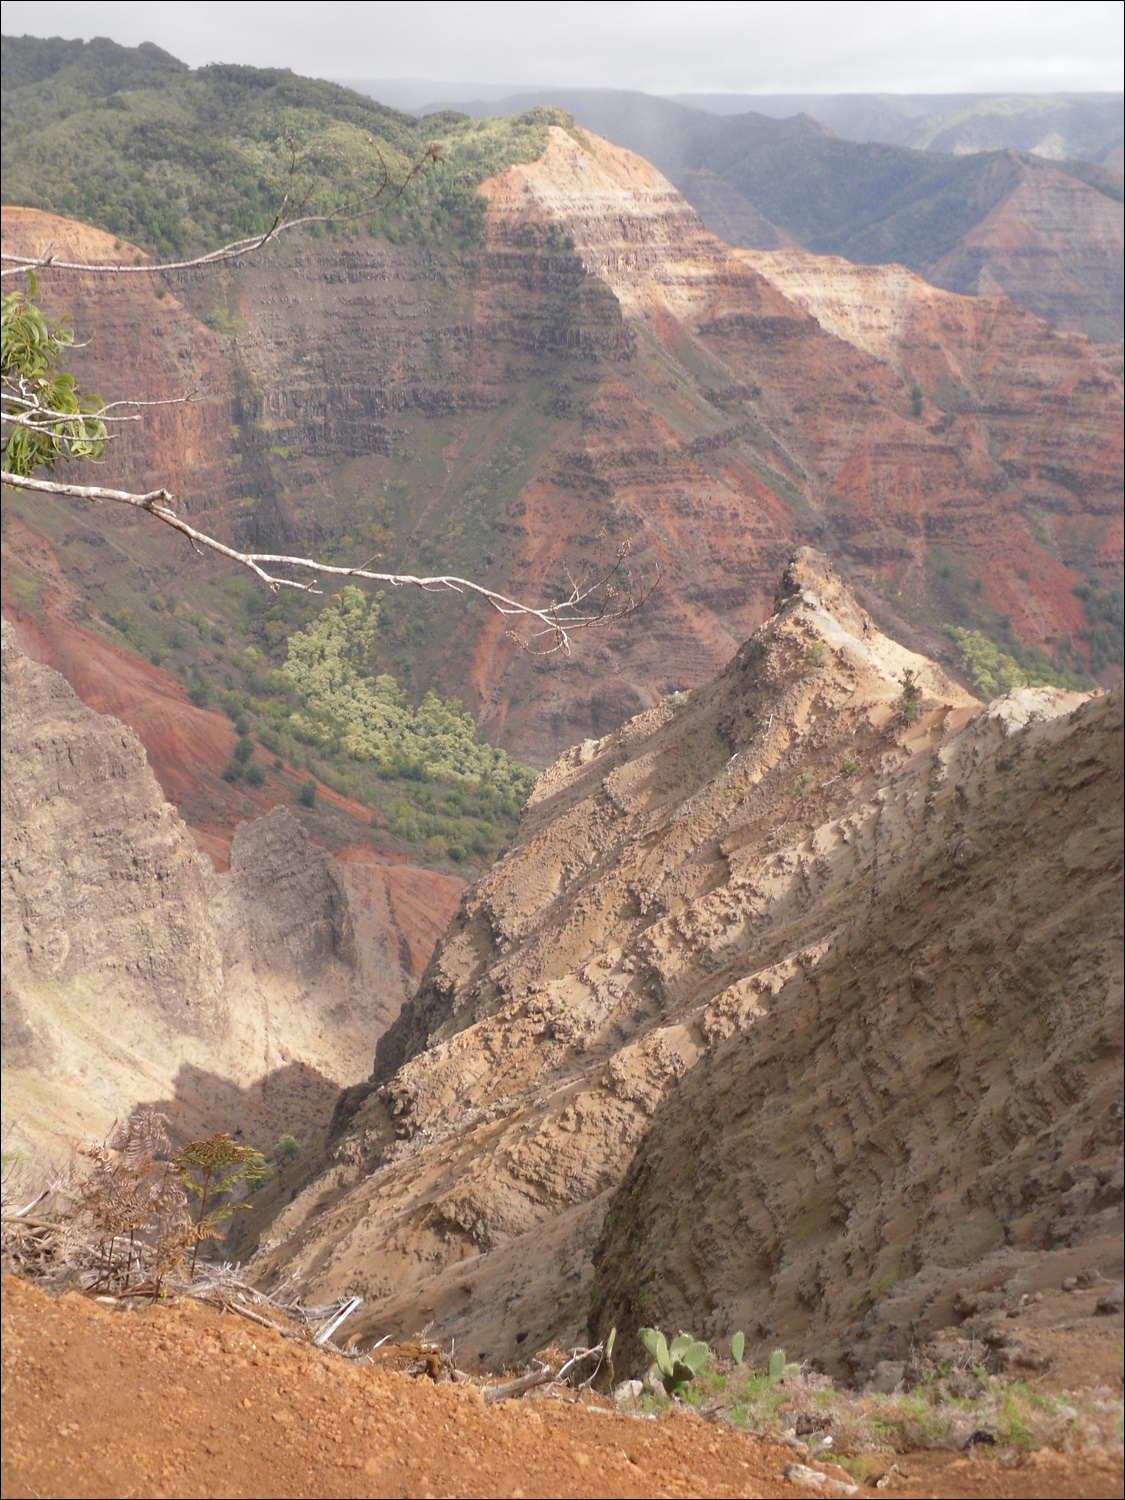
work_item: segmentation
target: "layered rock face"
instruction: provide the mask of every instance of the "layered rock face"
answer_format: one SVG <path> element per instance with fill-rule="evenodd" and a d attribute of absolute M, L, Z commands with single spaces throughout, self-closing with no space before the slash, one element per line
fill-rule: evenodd
<path fill-rule="evenodd" d="M 1040 1113 L 1044 1215 L 1065 1216 L 1065 1168 L 1091 1130 L 1091 1180 L 1100 1183 L 1104 1090 L 1115 1063 L 1106 965 L 1119 918 L 1111 842 L 1118 698 L 1089 701 L 1053 689 L 1018 694 L 984 712 L 930 663 L 884 637 L 820 554 L 801 552 L 786 571 L 775 614 L 713 682 L 574 749 L 538 780 L 513 849 L 466 895 L 418 990 L 380 1042 L 371 1082 L 349 1092 L 337 1114 L 337 1167 L 277 1226 L 255 1264 L 262 1275 L 288 1275 L 297 1265 L 309 1296 L 335 1295 L 346 1287 L 369 1298 L 365 1317 L 380 1332 L 435 1319 L 444 1336 L 499 1364 L 553 1337 L 580 1336 L 588 1317 L 591 1251 L 603 1224 L 622 1223 L 622 1196 L 636 1189 L 628 1230 L 600 1251 L 598 1310 L 632 1330 L 643 1298 L 624 1308 L 613 1275 L 665 1256 L 661 1311 L 676 1326 L 723 1333 L 729 1310 L 714 1301 L 707 1278 L 721 1288 L 726 1255 L 747 1276 L 765 1227 L 751 1225 L 750 1244 L 734 1250 L 735 1204 L 723 1206 L 724 1171 L 758 1183 L 750 1121 L 777 1112 L 767 1203 L 784 1274 L 773 1311 L 757 1315 L 772 1331 L 796 1331 L 819 1282 L 804 1262 L 792 1274 L 784 1258 L 788 1217 L 802 1225 L 809 1184 L 821 1172 L 811 1229 L 837 1302 L 849 1256 L 864 1287 L 877 1286 L 898 1236 L 909 1239 L 924 1203 L 885 1168 L 885 1200 L 877 1197 L 875 1158 L 898 1128 L 915 1127 L 927 1143 L 927 1170 L 953 1182 L 961 1169 L 936 1165 L 976 1105 L 957 1069 L 1031 1080 L 1042 1071 L 1036 1048 L 1052 1034 L 1047 1071 L 1066 1100 L 1056 1109 L 1053 1082 L 1036 1091 L 1005 1085 L 1011 1120 L 992 1132 L 998 1184 L 1026 1178 L 1023 1111 Z M 820 1018 L 817 975 L 839 975 L 841 1014 L 866 1046 L 881 1038 L 879 1066 L 839 1088 L 830 1021 Z M 686 1140 L 708 1146 L 706 1185 L 692 1197 L 690 1144 L 673 1156 L 686 1175 L 667 1197 L 649 1200 L 639 1161 L 666 1161 L 660 1144 L 683 1123 Z M 996 1248 L 995 1231 L 953 1197 L 939 1205 L 968 1264 Z M 782 1026 L 794 1058 L 791 1070 L 769 1062 L 780 1045 L 763 1043 L 755 1104 L 706 1080 L 750 1078 L 759 1038 Z M 840 1121 L 828 1146 L 787 1091 L 823 1088 Z M 1026 1048 L 995 997 L 1024 986 Z M 672 1216 L 688 1242 L 650 1244 L 645 1225 Z M 941 1235 L 920 1236 L 904 1277 L 927 1266 Z M 1037 807 L 1047 821 L 1023 854 L 1019 817 Z M 728 1119 L 745 1122 L 738 1155 L 721 1157 Z M 714 1216 L 696 1262 L 701 1231 L 690 1231 L 691 1206 Z M 1025 910 L 1044 914 L 1043 935 L 1020 934 Z M 1075 1108 L 1081 1069 L 1092 1067 L 1090 1098 Z M 808 993 L 810 1010 L 779 997 Z"/>
<path fill-rule="evenodd" d="M 300 823 L 283 807 L 235 829 L 229 875 L 217 876 L 174 810 L 164 799 L 137 737 L 125 726 L 82 705 L 60 675 L 25 656 L 7 622 L 3 625 L 3 879 L 5 1140 L 30 1155 L 56 1155 L 75 1138 L 100 1133 L 139 1100 L 160 1101 L 180 1135 L 231 1127 L 266 1147 L 284 1130 L 308 1140 L 322 1134 L 337 1090 L 365 1067 L 372 1046 L 411 989 L 422 964 L 402 929 L 420 926 L 417 895 L 395 867 L 345 866 L 312 847 Z M 447 880 L 429 920 L 436 927 L 460 884 Z"/>
<path fill-rule="evenodd" d="M 774 252 L 730 251 L 648 163 L 603 141 L 554 128 L 544 158 L 488 181 L 484 247 L 440 252 L 370 240 L 289 242 L 217 277 L 194 274 L 175 283 L 176 295 L 120 316 L 152 318 L 177 299 L 203 316 L 220 304 L 236 336 L 199 335 L 227 361 L 228 418 L 223 480 L 233 534 L 261 546 L 340 549 L 344 562 L 382 550 L 387 566 L 459 571 L 536 601 L 567 577 L 594 578 L 625 540 L 637 581 L 663 578 L 643 617 L 615 633 L 588 636 L 575 660 L 543 664 L 516 650 L 501 619 L 475 615 L 455 629 L 434 600 L 421 612 L 398 595 L 379 664 L 419 688 L 432 682 L 467 697 L 485 733 L 539 765 L 579 738 L 599 736 L 670 690 L 706 681 L 767 613 L 776 575 L 793 546 L 813 539 L 836 559 L 877 619 L 909 642 L 941 654 L 940 624 L 1005 619 L 1027 646 L 1077 643 L 1087 622 L 1073 587 L 1089 577 L 1112 587 L 1121 576 L 1121 351 L 1055 332 L 1002 298 L 953 296 L 893 267 L 864 268 L 782 247 Z M 179 563 L 178 543 L 141 537 L 136 527 L 129 543 L 157 583 Z M 63 551 L 88 568 L 97 561 L 74 537 Z M 80 569 L 65 563 L 65 586 L 81 596 Z M 122 395 L 121 379 L 87 384 Z"/>
<path fill-rule="evenodd" d="M 1013 154 L 994 168 L 995 184 L 985 190 L 1000 193 L 1000 200 L 948 253 L 925 270 L 930 280 L 953 291 L 986 296 L 1006 295 L 1041 317 L 1113 343 L 1122 325 L 1123 297 L 1120 267 L 1124 248 L 1121 203 L 1062 173 L 1026 164 Z M 1100 310 L 1091 316 L 1090 306 Z"/>
<path fill-rule="evenodd" d="M 717 1342 L 733 1330 L 866 1375 L 881 1361 L 902 1361 L 936 1332 L 939 1358 L 976 1346 L 1016 1369 L 1048 1365 L 1035 1335 L 995 1314 L 1023 1290 L 1057 1286 L 1068 1269 L 1119 1276 L 1122 1196 L 1122 694 L 1120 690 L 1042 723 L 1030 692 L 1001 702 L 927 757 L 926 775 L 892 779 L 865 833 L 880 856 L 868 873 L 863 902 L 823 945 L 800 954 L 751 1025 L 742 1024 L 683 1080 L 655 1120 L 608 1212 L 597 1260 L 592 1319 L 597 1328 L 617 1326 L 637 1362 L 634 1334 L 640 1325 L 689 1326 Z M 821 832 L 822 845 L 860 832 L 850 817 Z"/>

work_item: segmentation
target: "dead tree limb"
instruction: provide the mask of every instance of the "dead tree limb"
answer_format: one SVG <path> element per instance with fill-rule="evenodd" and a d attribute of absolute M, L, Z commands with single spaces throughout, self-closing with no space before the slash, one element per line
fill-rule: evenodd
<path fill-rule="evenodd" d="M 321 577 L 360 580 L 395 587 L 415 587 L 425 592 L 448 591 L 476 596 L 505 618 L 522 621 L 531 633 L 522 637 L 514 628 L 507 633 L 521 648 L 535 654 L 571 653 L 574 632 L 627 618 L 643 605 L 660 579 L 639 594 L 616 583 L 630 550 L 627 542 L 620 545 L 613 565 L 604 575 L 588 585 L 568 577 L 569 592 L 543 606 L 532 606 L 459 575 L 420 575 L 377 572 L 362 566 L 335 565 L 299 556 L 242 552 L 189 525 L 173 508 L 174 496 L 165 489 L 139 494 L 96 486 L 77 485 L 3 472 L 2 483 L 13 489 L 95 502 L 113 502 L 144 511 L 188 538 L 197 549 L 208 549 L 247 568 L 274 593 L 284 587 L 312 594 L 324 592 L 318 587 Z M 290 577 L 270 570 L 281 568 L 315 575 L 310 579 Z"/>

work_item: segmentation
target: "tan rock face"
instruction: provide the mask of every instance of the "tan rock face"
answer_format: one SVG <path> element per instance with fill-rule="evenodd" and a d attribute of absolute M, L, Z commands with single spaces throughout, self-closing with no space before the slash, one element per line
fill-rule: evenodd
<path fill-rule="evenodd" d="M 537 783 L 512 851 L 466 895 L 415 996 L 380 1042 L 372 1083 L 345 1096 L 336 1120 L 336 1167 L 271 1229 L 254 1266 L 267 1278 L 294 1272 L 310 1298 L 361 1290 L 371 1332 L 435 1322 L 443 1336 L 498 1365 L 549 1339 L 617 1326 L 626 1362 L 638 1355 L 637 1325 L 654 1321 L 720 1341 L 738 1328 L 838 1366 L 902 1356 L 903 1330 L 945 1326 L 957 1285 L 1013 1272 L 994 1258 L 1052 1235 L 1103 1260 L 1121 1147 L 1111 1101 L 1120 1081 L 1120 700 L 1027 689 L 982 710 L 930 663 L 883 637 L 822 556 L 805 549 L 789 565 L 773 616 L 712 683 L 562 757 Z"/>
<path fill-rule="evenodd" d="M 612 1203 L 596 1256 L 593 1324 L 616 1327 L 636 1359 L 636 1327 L 653 1322 L 721 1341 L 740 1327 L 751 1337 L 866 1374 L 882 1359 L 903 1360 L 946 1324 L 946 1355 L 969 1348 L 1036 1370 L 1035 1337 L 1002 1316 L 1020 1317 L 1019 1289 L 1059 1285 L 1059 1272 L 1082 1265 L 1094 1281 L 1120 1279 L 1122 1004 L 1122 692 L 1071 710 L 1028 693 L 999 703 L 926 757 L 925 776 L 891 778 L 872 829 L 880 855 L 849 918 L 823 946 L 807 950 L 668 1098 Z"/>
<path fill-rule="evenodd" d="M 3 622 L 3 880 L 5 1137 L 34 1154 L 59 1155 L 74 1138 L 103 1133 L 113 1119 L 142 1099 L 160 1101 L 179 1136 L 236 1127 L 267 1148 L 283 1130 L 306 1140 L 320 1139 L 339 1088 L 365 1069 L 376 1038 L 393 1018 L 422 966 L 408 934 L 433 929 L 460 883 L 430 877 L 432 908 L 427 918 L 418 909 L 428 893 L 410 888 L 425 872 L 345 864 L 312 847 L 301 825 L 283 806 L 235 828 L 229 874 L 218 876 L 162 793 L 132 730 L 83 706 L 60 675 L 28 658 Z"/>
<path fill-rule="evenodd" d="M 591 1246 L 606 1205 L 659 1106 L 717 1042 L 754 1022 L 792 974 L 820 962 L 854 914 L 881 856 L 884 785 L 901 783 L 904 800 L 925 782 L 932 756 L 978 708 L 935 666 L 883 637 L 821 557 L 805 552 L 787 573 L 780 611 L 709 686 L 644 714 L 610 737 L 576 747 L 538 780 L 511 852 L 468 893 L 411 1003 L 380 1042 L 372 1086 L 350 1092 L 337 1119 L 336 1156 L 344 1175 L 310 1187 L 307 1204 L 274 1227 L 255 1265 L 265 1276 L 299 1267 L 310 1297 L 353 1286 L 372 1299 L 370 1326 L 437 1318 L 443 1330 L 499 1362 L 516 1356 L 516 1336 L 578 1335 L 585 1321 Z M 921 686 L 922 714 L 908 732 L 894 723 L 907 670 Z M 301 1222 L 330 1187 L 334 1205 Z"/>

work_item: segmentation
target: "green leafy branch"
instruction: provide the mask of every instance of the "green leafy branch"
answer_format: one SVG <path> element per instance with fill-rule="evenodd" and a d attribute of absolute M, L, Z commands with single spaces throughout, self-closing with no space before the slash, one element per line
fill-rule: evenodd
<path fill-rule="evenodd" d="M 0 320 L 0 395 L 4 426 L 3 443 L 4 469 L 26 478 L 39 466 L 51 472 L 59 460 L 87 460 L 99 457 L 107 435 L 103 404 L 95 398 L 79 396 L 72 377 L 62 365 L 63 352 L 75 343 L 67 317 L 52 323 L 38 306 L 35 277 L 29 274 L 29 289 L 3 296 Z"/>

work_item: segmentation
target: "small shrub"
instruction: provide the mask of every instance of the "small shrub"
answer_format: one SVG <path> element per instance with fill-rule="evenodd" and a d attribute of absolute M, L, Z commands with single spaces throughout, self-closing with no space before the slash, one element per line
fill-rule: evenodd
<path fill-rule="evenodd" d="M 895 717 L 900 723 L 911 724 L 917 721 L 919 714 L 919 701 L 921 697 L 921 689 L 915 680 L 913 671 L 908 669 L 904 672 L 902 692 L 895 705 Z"/>
<path fill-rule="evenodd" d="M 804 658 L 806 665 L 815 670 L 823 668 L 827 659 L 826 647 L 821 642 L 813 642 L 807 649 Z"/>
<path fill-rule="evenodd" d="M 291 1134 L 283 1134 L 278 1140 L 274 1149 L 275 1158 L 280 1162 L 286 1163 L 296 1158 L 300 1153 L 300 1145 Z"/>
<path fill-rule="evenodd" d="M 190 1280 L 194 1275 L 199 1245 L 205 1238 L 218 1238 L 222 1232 L 220 1226 L 237 1210 L 247 1208 L 246 1204 L 214 1203 L 217 1198 L 230 1195 L 237 1186 L 253 1173 L 260 1173 L 265 1164 L 260 1153 L 239 1144 L 225 1133 L 217 1133 L 211 1137 L 190 1143 L 175 1153 L 172 1159 L 184 1187 L 201 1201 L 195 1226 L 193 1251 L 188 1274 Z"/>
<path fill-rule="evenodd" d="M 845 777 L 849 778 L 853 778 L 859 773 L 860 767 L 858 762 L 854 760 L 847 760 L 841 765 L 840 774 Z"/>
<path fill-rule="evenodd" d="M 310 779 L 301 786 L 295 795 L 295 799 L 299 805 L 310 809 L 316 806 L 317 785 L 315 781 Z"/>
<path fill-rule="evenodd" d="M 794 791 L 798 798 L 804 799 L 808 796 L 814 785 L 815 778 L 812 772 L 806 771 L 798 774 L 794 782 Z"/>
<path fill-rule="evenodd" d="M 246 768 L 244 777 L 246 784 L 257 789 L 265 783 L 265 774 L 260 765 L 254 764 L 250 764 Z"/>

